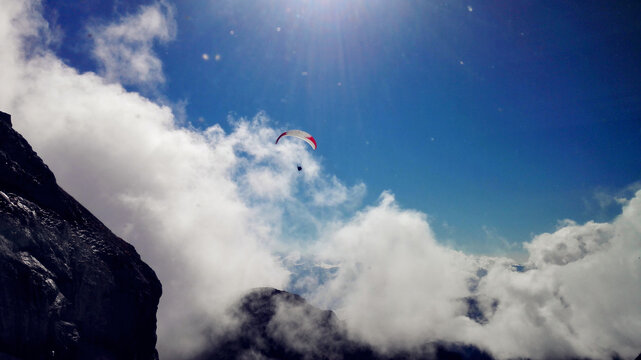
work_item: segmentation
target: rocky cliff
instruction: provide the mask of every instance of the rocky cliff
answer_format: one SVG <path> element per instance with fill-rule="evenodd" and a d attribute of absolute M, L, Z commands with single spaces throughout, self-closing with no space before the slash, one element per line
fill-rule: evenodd
<path fill-rule="evenodd" d="M 32 149 L 25 139 L 12 129 L 10 115 L 0 112 L 0 359 L 154 359 L 158 357 L 156 350 L 156 312 L 161 292 L 161 285 L 153 270 L 143 262 L 134 247 L 116 236 L 86 209 L 57 185 L 54 175 Z"/>

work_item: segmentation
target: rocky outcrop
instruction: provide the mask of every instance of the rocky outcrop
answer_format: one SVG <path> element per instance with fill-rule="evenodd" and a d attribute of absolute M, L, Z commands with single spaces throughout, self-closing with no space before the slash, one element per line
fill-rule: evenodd
<path fill-rule="evenodd" d="M 0 359 L 154 359 L 158 357 L 156 350 L 156 312 L 161 291 L 161 285 L 152 269 L 143 262 L 134 247 L 116 236 L 86 209 L 57 185 L 54 175 L 32 149 L 25 139 L 12 129 L 10 116 L 0 112 Z"/>
<path fill-rule="evenodd" d="M 476 347 L 462 344 L 426 343 L 425 346 L 407 351 L 381 353 L 369 345 L 350 338 L 341 322 L 332 311 L 321 310 L 309 304 L 301 296 L 271 288 L 259 288 L 253 290 L 241 299 L 231 311 L 239 322 L 239 328 L 214 341 L 210 348 L 195 359 L 200 360 L 227 359 L 330 359 L 334 360 L 347 359 L 386 360 L 417 359 L 491 359 L 490 355 Z"/>

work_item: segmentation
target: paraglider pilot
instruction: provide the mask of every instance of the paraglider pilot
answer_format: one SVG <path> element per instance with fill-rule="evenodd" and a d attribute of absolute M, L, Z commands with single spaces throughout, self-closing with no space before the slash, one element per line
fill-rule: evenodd
<path fill-rule="evenodd" d="M 310 134 L 304 131 L 300 130 L 289 130 L 284 132 L 277 138 L 275 143 L 278 144 L 278 141 L 284 136 L 289 136 L 301 139 L 307 143 L 311 146 L 314 151 L 317 147 L 316 141 Z M 302 166 L 299 162 L 297 165 L 297 169 L 299 172 L 302 170 Z"/>

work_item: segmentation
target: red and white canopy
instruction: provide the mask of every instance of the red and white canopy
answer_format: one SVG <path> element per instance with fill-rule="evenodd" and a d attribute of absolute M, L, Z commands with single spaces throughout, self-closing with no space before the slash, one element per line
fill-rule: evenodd
<path fill-rule="evenodd" d="M 277 138 L 276 143 L 277 144 L 280 139 L 284 136 L 290 136 L 298 138 L 303 140 L 309 144 L 315 151 L 317 147 L 317 145 L 315 139 L 308 133 L 304 131 L 300 130 L 289 130 L 283 133 Z"/>

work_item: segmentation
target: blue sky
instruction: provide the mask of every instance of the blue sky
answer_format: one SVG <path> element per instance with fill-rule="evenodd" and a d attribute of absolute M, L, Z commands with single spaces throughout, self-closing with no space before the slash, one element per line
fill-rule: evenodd
<path fill-rule="evenodd" d="M 132 244 L 164 284 L 158 311 L 158 349 L 163 359 L 188 359 L 229 330 L 229 307 L 249 289 L 267 286 L 295 291 L 317 307 L 335 310 L 352 335 L 382 349 L 413 349 L 438 341 L 477 345 L 498 358 L 636 358 L 641 347 L 641 120 L 641 26 L 639 1 L 601 2 L 514 1 L 510 2 L 312 1 L 80 1 L 0 0 L 0 106 L 0 110 L 12 114 L 12 123 L 54 173 L 59 184 L 119 236 Z M 319 142 L 317 152 L 292 139 L 272 144 L 280 132 L 293 127 L 311 132 Z M 481 324 L 466 316 L 465 299 L 475 299 L 488 322 Z M 302 160 L 303 172 L 294 167 Z"/>
<path fill-rule="evenodd" d="M 401 206 L 425 212 L 439 238 L 469 252 L 490 253 L 519 250 L 505 245 L 529 241 L 532 235 L 555 230 L 560 219 L 609 221 L 621 208 L 612 198 L 632 195 L 628 188 L 641 179 L 641 25 L 641 4 L 635 1 L 595 2 L 518 1 L 514 2 L 444 1 L 295 1 L 181 1 L 169 4 L 175 21 L 173 39 L 154 43 L 154 50 L 161 61 L 165 81 L 151 88 L 131 84 L 128 88 L 183 108 L 185 120 L 192 126 L 203 129 L 216 123 L 228 130 L 227 115 L 251 117 L 264 110 L 278 128 L 301 128 L 313 134 L 320 145 L 315 155 L 326 169 L 348 185 L 366 183 L 365 205 L 375 203 L 382 191 L 391 190 Z M 109 23 L 127 14 L 135 14 L 144 2 L 99 1 L 90 0 L 74 2 L 44 1 L 44 16 L 63 36 L 54 51 L 68 64 L 82 71 L 99 71 L 98 63 L 91 55 L 93 25 Z"/>

